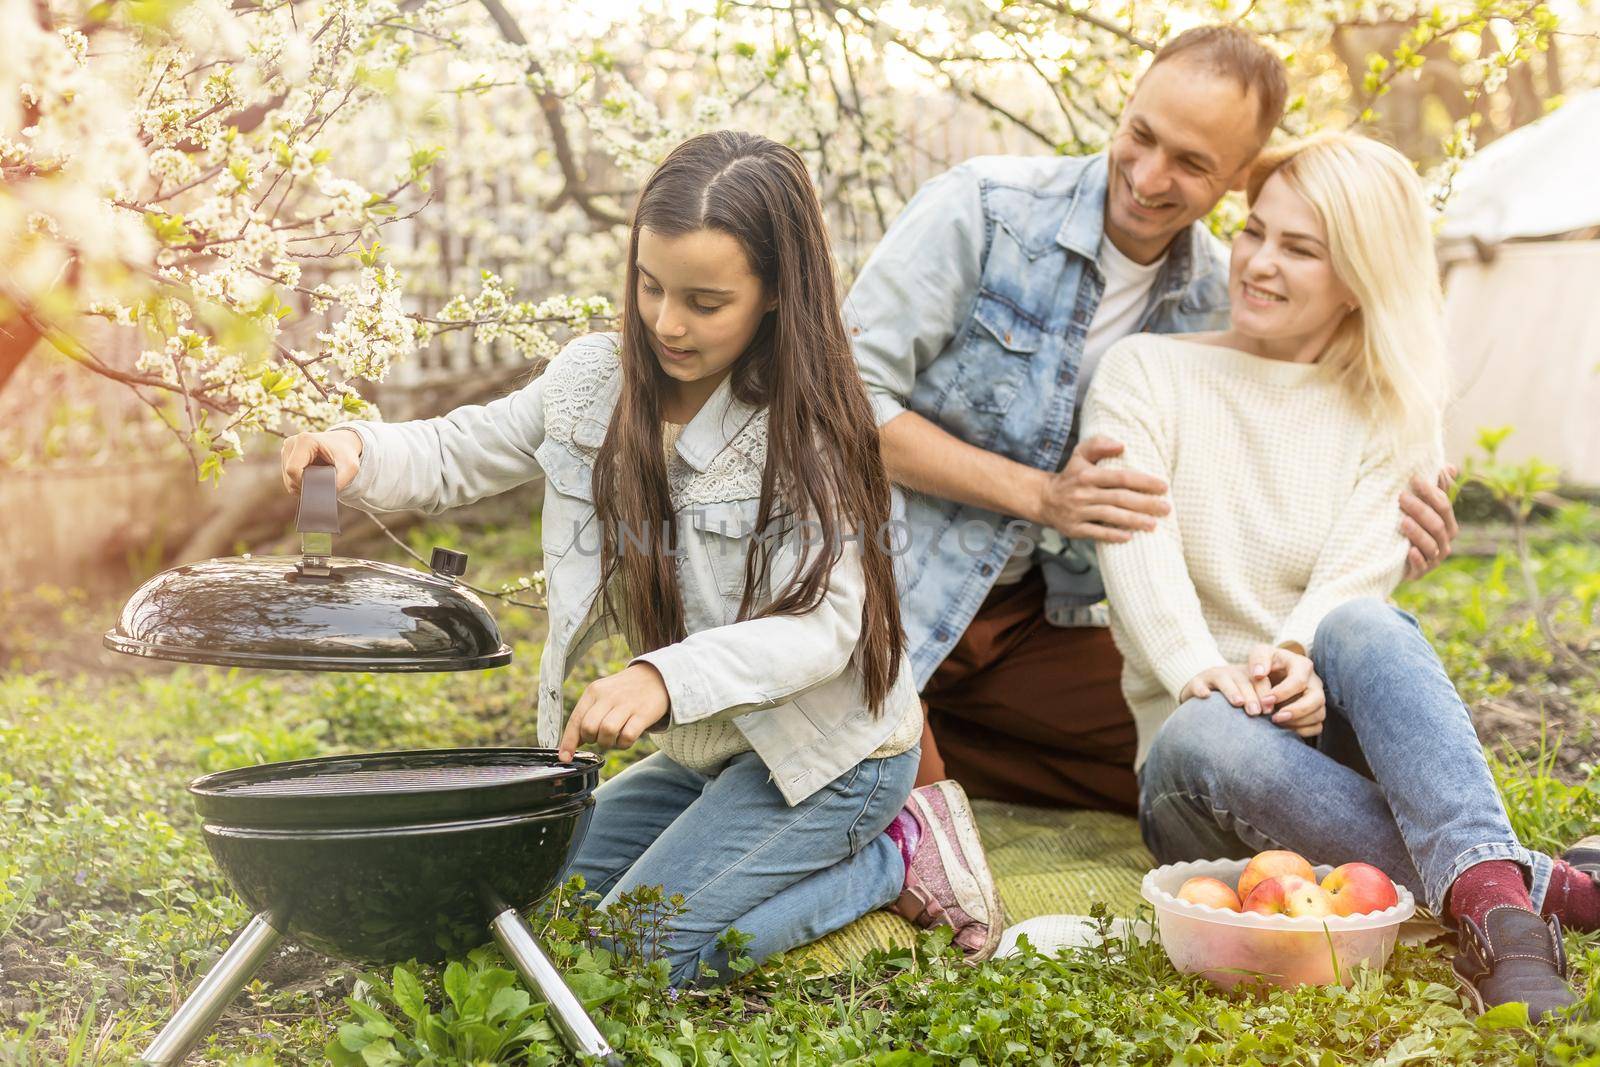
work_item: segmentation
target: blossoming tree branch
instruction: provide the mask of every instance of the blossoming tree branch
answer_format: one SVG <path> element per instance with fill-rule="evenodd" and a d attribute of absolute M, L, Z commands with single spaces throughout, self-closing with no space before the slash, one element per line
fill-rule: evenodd
<path fill-rule="evenodd" d="M 1431 93 L 1447 120 L 1429 136 L 1439 190 L 1482 128 L 1523 97 L 1535 61 L 1556 82 L 1555 23 L 1545 5 L 1494 0 L 1392 6 L 1380 19 L 1355 0 L 1282 0 L 1225 6 L 1190 0 L 1130 19 L 1126 7 L 1047 0 L 865 3 L 848 0 L 744 0 L 587 10 L 547 0 L 8 0 L 0 6 L 0 257 L 0 389 L 29 354 L 47 348 L 132 390 L 185 445 L 201 478 L 214 478 L 258 436 L 318 427 L 370 407 L 357 389 L 451 332 L 470 331 L 474 345 L 502 345 L 536 365 L 568 336 L 612 321 L 627 212 L 637 182 L 677 139 L 716 126 L 746 126 L 785 140 L 806 154 L 831 213 L 846 272 L 856 267 L 915 186 L 910 145 L 926 142 L 924 100 L 951 101 L 1040 151 L 1093 151 L 1103 144 L 1144 60 L 1176 27 L 1232 15 L 1280 44 L 1299 90 L 1286 122 L 1292 133 L 1339 121 L 1383 125 L 1390 95 Z M 438 247 L 416 235 L 443 231 L 490 260 L 539 269 L 482 270 L 464 292 L 441 289 Z M 137 334 L 136 358 L 116 359 L 105 342 L 119 330 Z"/>

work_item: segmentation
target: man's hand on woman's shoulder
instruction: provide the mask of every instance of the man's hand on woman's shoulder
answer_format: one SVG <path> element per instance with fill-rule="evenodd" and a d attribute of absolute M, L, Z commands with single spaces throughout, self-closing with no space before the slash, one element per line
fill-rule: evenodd
<path fill-rule="evenodd" d="M 1412 478 L 1410 488 L 1401 494 L 1399 501 L 1402 514 L 1401 531 L 1412 544 L 1407 557 L 1406 580 L 1412 580 L 1427 574 L 1451 554 L 1453 541 L 1460 532 L 1449 495 L 1449 490 L 1459 472 L 1453 465 L 1447 465 L 1432 483 L 1418 475 Z"/>
<path fill-rule="evenodd" d="M 1066 538 L 1085 538 L 1106 542 L 1126 542 L 1134 533 L 1155 530 L 1158 518 L 1170 512 L 1165 481 L 1134 469 L 1099 467 L 1100 461 L 1122 454 L 1123 444 L 1097 435 L 1079 443 L 1062 471 L 1045 476 L 1037 508 L 1037 522 L 1057 530 Z"/>

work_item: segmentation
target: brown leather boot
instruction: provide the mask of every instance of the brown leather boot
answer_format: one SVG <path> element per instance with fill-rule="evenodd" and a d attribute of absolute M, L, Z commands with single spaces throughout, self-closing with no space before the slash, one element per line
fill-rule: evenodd
<path fill-rule="evenodd" d="M 1581 839 L 1564 852 L 1562 858 L 1574 867 L 1600 882 L 1600 835 L 1590 835 Z"/>
<path fill-rule="evenodd" d="M 1453 970 L 1480 1012 L 1500 1004 L 1519 1001 L 1528 1004 L 1530 1019 L 1536 1022 L 1560 1012 L 1579 1000 L 1568 983 L 1568 969 L 1559 920 L 1553 917 L 1547 920 L 1530 911 L 1506 904 L 1488 909 L 1481 928 L 1469 918 L 1461 918 L 1459 934 L 1460 949 L 1453 962 Z"/>

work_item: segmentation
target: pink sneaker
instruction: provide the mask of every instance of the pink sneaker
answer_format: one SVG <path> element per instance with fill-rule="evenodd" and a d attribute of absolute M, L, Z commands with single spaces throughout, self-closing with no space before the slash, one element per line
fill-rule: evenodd
<path fill-rule="evenodd" d="M 907 804 L 886 831 L 900 848 L 907 868 L 904 890 L 890 909 L 923 929 L 949 925 L 954 931 L 953 941 L 973 963 L 988 959 L 998 946 L 1005 925 L 1002 905 L 982 847 L 973 813 L 963 789 L 950 779 L 914 789 Z"/>

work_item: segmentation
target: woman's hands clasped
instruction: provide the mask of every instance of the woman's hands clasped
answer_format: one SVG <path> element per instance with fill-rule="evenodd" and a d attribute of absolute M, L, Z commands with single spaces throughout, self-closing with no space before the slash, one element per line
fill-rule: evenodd
<path fill-rule="evenodd" d="M 280 451 L 280 466 L 283 483 L 288 493 L 299 494 L 304 469 L 318 459 L 335 466 L 337 487 L 341 490 L 348 486 L 359 471 L 363 440 L 356 432 L 346 429 L 337 429 L 332 431 L 300 433 L 286 438 Z"/>
<path fill-rule="evenodd" d="M 602 749 L 624 749 L 633 745 L 646 730 L 667 716 L 670 708 L 670 695 L 660 674 L 654 666 L 640 661 L 615 674 L 598 679 L 587 687 L 574 708 L 558 746 L 558 757 L 561 762 L 571 762 L 580 743 L 591 743 Z"/>
<path fill-rule="evenodd" d="M 1233 664 L 1206 669 L 1189 681 L 1179 695 L 1180 701 L 1209 696 L 1213 691 L 1221 693 L 1230 703 L 1251 715 L 1270 715 L 1274 724 L 1305 737 L 1313 737 L 1321 732 L 1326 714 L 1326 701 L 1323 686 L 1309 657 L 1295 650 L 1259 644 L 1252 648 L 1246 665 Z"/>

